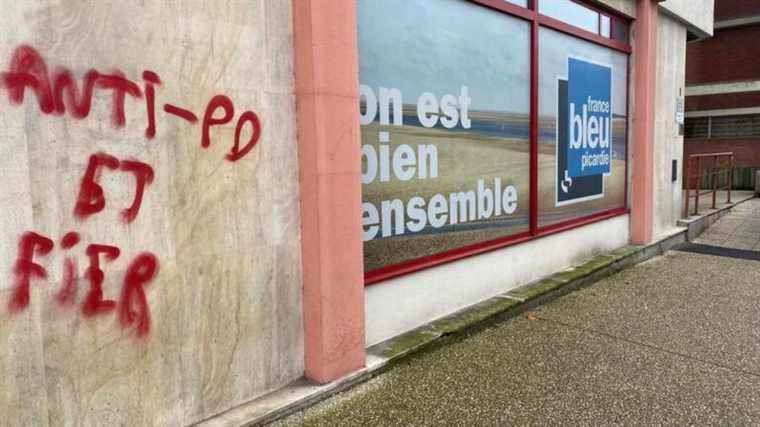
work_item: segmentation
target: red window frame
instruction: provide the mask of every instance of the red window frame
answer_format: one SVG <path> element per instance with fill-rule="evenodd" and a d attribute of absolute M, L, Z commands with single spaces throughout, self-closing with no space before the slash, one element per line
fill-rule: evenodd
<path fill-rule="evenodd" d="M 616 208 L 542 227 L 538 225 L 538 115 L 539 92 L 538 81 L 539 76 L 538 51 L 539 27 L 545 27 L 630 55 L 632 49 L 630 45 L 580 28 L 556 19 L 538 13 L 538 2 L 552 0 L 530 0 L 527 8 L 510 3 L 504 0 L 466 0 L 521 19 L 531 23 L 530 59 L 530 189 L 529 230 L 515 235 L 463 247 L 365 272 L 365 287 L 399 276 L 482 253 L 518 244 L 629 213 L 628 202 L 628 157 L 625 163 L 625 172 L 626 182 L 624 194 L 625 207 Z M 611 18 L 611 26 L 623 24 L 630 28 L 630 19 L 594 4 L 590 4 L 580 0 L 573 1 Z M 626 133 L 626 157 L 628 154 L 628 137 Z M 628 75 L 630 80 L 630 64 Z"/>

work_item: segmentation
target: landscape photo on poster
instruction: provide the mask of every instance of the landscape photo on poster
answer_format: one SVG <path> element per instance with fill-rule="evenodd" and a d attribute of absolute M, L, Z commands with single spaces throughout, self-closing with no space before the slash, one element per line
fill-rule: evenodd
<path fill-rule="evenodd" d="M 514 236 L 529 231 L 530 123 L 530 24 L 472 3 L 458 0 L 388 0 L 381 2 L 367 0 L 358 2 L 363 221 L 365 271 L 370 272 L 411 262 L 421 262 L 464 248 Z"/>

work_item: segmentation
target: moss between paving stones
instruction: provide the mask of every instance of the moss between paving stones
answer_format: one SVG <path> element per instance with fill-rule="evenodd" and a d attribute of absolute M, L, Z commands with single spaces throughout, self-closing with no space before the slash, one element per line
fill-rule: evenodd
<path fill-rule="evenodd" d="M 619 257 L 621 259 L 634 254 L 640 251 L 645 247 L 641 246 L 634 246 L 626 246 L 622 248 L 615 250 L 608 255 Z"/>
<path fill-rule="evenodd" d="M 412 351 L 423 347 L 433 342 L 440 337 L 441 334 L 429 329 L 417 329 L 401 335 L 384 343 L 379 345 L 379 349 L 378 353 L 382 356 L 391 359 L 397 359 Z"/>
<path fill-rule="evenodd" d="M 510 295 L 529 301 L 538 297 L 582 278 L 586 277 L 595 272 L 609 266 L 624 257 L 623 253 L 614 255 L 603 255 L 596 257 L 585 263 L 572 269 L 555 274 L 533 285 L 511 292 Z M 635 253 L 635 252 L 626 252 L 626 256 Z"/>
<path fill-rule="evenodd" d="M 643 246 L 627 246 L 607 254 L 598 256 L 573 269 L 557 273 L 532 285 L 504 294 L 508 298 L 496 297 L 434 322 L 430 325 L 401 335 L 376 346 L 372 352 L 392 360 L 400 358 L 411 352 L 424 348 L 433 343 L 443 336 L 461 332 L 531 300 L 573 283 L 643 250 Z"/>
<path fill-rule="evenodd" d="M 558 280 L 551 277 L 535 284 L 522 289 L 518 291 L 511 292 L 510 295 L 522 299 L 526 301 L 531 300 L 541 295 L 552 291 L 564 285 L 569 281 L 565 280 Z"/>
<path fill-rule="evenodd" d="M 438 331 L 441 335 L 445 335 L 460 331 L 480 323 L 507 310 L 520 304 L 520 301 L 503 298 L 494 298 L 471 308 L 447 317 L 436 322 L 432 325 L 433 330 Z"/>

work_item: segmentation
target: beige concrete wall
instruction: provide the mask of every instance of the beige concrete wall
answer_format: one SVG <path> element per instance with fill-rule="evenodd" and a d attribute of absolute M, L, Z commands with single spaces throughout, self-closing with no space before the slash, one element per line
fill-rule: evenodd
<path fill-rule="evenodd" d="M 615 250 L 630 243 L 630 220 L 627 214 L 538 239 L 438 266 L 388 280 L 366 288 L 366 341 L 368 346 L 376 344 L 464 308 L 554 273 L 580 264 L 597 255 Z"/>
<path fill-rule="evenodd" d="M 666 0 L 659 4 L 662 10 L 689 27 L 692 31 L 702 36 L 708 36 L 713 34 L 713 22 L 714 0 Z M 603 4 L 619 12 L 632 18 L 636 18 L 636 0 L 599 0 L 599 3 Z"/>
<path fill-rule="evenodd" d="M 676 120 L 676 103 L 679 96 L 685 96 L 685 69 L 686 29 L 684 25 L 665 14 L 660 13 L 658 29 L 657 68 L 655 111 L 654 156 L 654 201 L 653 232 L 654 236 L 660 236 L 674 228 L 681 215 L 683 201 L 681 168 L 683 159 L 683 137 L 679 135 L 679 130 Z M 679 170 L 677 182 L 671 182 L 672 159 L 677 159 Z"/>
<path fill-rule="evenodd" d="M 685 24 L 694 32 L 703 37 L 711 36 L 713 34 L 714 14 L 714 0 L 667 0 L 659 4 L 661 9 L 668 13 L 674 18 Z"/>
<path fill-rule="evenodd" d="M 45 58 L 50 74 L 57 65 L 70 69 L 78 83 L 90 67 L 109 74 L 116 68 L 145 91 L 141 72 L 154 70 L 164 82 L 156 90 L 156 137 L 146 139 L 147 111 L 145 100 L 126 96 L 125 128 L 111 127 L 112 92 L 98 88 L 87 118 L 42 113 L 32 90 L 27 90 L 23 105 L 10 105 L 7 89 L 0 88 L 0 393 L 0 425 L 187 425 L 252 399 L 302 376 L 303 366 L 297 160 L 293 85 L 291 0 L 203 1 L 113 1 L 0 0 L 0 70 L 7 70 L 15 48 L 27 42 Z M 127 265 L 142 251 L 154 253 L 160 263 L 159 275 L 144 288 L 151 318 L 150 332 L 138 338 L 136 325 L 118 321 L 124 305 L 95 316 L 83 315 L 82 306 L 91 284 L 82 277 L 88 264 L 85 247 L 93 242 L 120 247 L 121 255 L 113 262 L 102 260 L 104 299 L 120 302 Z M 99 179 L 107 203 L 102 211 L 78 221 L 72 214 L 89 155 L 101 151 L 123 160 L 133 158 L 153 167 L 155 181 L 146 189 L 139 215 L 128 225 L 119 219 L 119 212 L 131 204 L 135 189 L 134 178 L 124 171 L 104 169 Z M 34 260 L 47 270 L 48 279 L 32 279 L 29 306 L 13 314 L 7 309 L 17 283 L 12 271 L 20 235 L 30 230 L 51 238 L 56 246 L 48 256 L 35 255 Z M 233 143 L 236 121 L 246 109 L 259 115 L 264 132 L 257 146 L 238 162 L 224 160 Z M 234 121 L 211 129 L 211 147 L 201 149 L 201 122 L 210 98 L 221 93 L 235 103 Z M 73 304 L 59 304 L 55 298 L 62 286 L 64 257 L 77 259 L 80 280 Z M 201 120 L 194 125 L 162 111 L 166 102 L 192 110 Z M 62 250 L 59 239 L 68 231 L 79 231 L 82 241 L 71 250 Z M 252 133 L 249 123 L 242 129 L 242 147 Z"/>
<path fill-rule="evenodd" d="M 628 16 L 635 19 L 636 13 L 636 0 L 599 0 L 599 2 L 611 8 L 620 13 Z"/>

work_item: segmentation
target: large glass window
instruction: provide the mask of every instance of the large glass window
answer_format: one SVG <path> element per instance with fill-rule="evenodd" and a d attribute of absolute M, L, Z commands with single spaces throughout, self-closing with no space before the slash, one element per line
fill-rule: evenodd
<path fill-rule="evenodd" d="M 528 0 L 503 0 L 506 1 L 506 2 L 515 4 L 519 6 L 526 7 L 528 6 Z"/>
<path fill-rule="evenodd" d="M 463 0 L 367 0 L 359 2 L 359 39 L 361 95 L 363 207 L 365 270 L 371 271 L 402 263 L 433 258 L 447 252 L 515 235 L 529 230 L 530 23 Z"/>
<path fill-rule="evenodd" d="M 689 118 L 691 117 L 685 119 L 685 138 L 709 138 L 709 117 Z"/>
<path fill-rule="evenodd" d="M 751 137 L 760 136 L 760 115 L 754 114 L 750 115 L 720 116 L 710 117 L 710 135 L 712 138 L 745 137 Z"/>
<path fill-rule="evenodd" d="M 625 207 L 627 119 L 627 55 L 547 28 L 539 28 L 539 199 L 539 226 L 543 227 L 617 208 Z"/>
<path fill-rule="evenodd" d="M 600 35 L 605 38 L 611 39 L 625 43 L 628 43 L 628 24 L 621 19 L 614 17 L 606 12 L 603 12 L 574 0 L 544 0 L 539 3 L 539 13 L 543 15 L 566 23 L 586 31 Z"/>
<path fill-rule="evenodd" d="M 406 272 L 488 250 L 626 212 L 628 41 L 628 23 L 624 19 L 573 0 L 541 0 L 539 12 L 526 0 L 358 0 L 361 141 L 365 270 L 368 283 Z M 538 43 L 532 44 L 531 33 L 538 29 Z M 532 59 L 537 60 L 537 68 L 531 69 Z"/>
<path fill-rule="evenodd" d="M 611 18 L 611 38 L 619 42 L 626 43 L 626 45 L 629 41 L 629 28 L 628 24 L 621 19 L 617 18 Z"/>
<path fill-rule="evenodd" d="M 611 19 L 609 16 L 601 15 L 600 20 L 600 35 L 601 35 L 608 38 L 611 37 Z"/>
<path fill-rule="evenodd" d="M 746 114 L 744 115 L 736 115 L 701 117 L 688 117 L 685 122 L 685 138 L 729 138 L 756 137 L 760 136 L 760 114 Z"/>
<path fill-rule="evenodd" d="M 599 24 L 600 16 L 599 12 L 578 3 L 572 0 L 550 0 L 539 2 L 539 12 L 544 15 L 566 22 L 590 32 L 599 33 L 600 26 Z"/>

